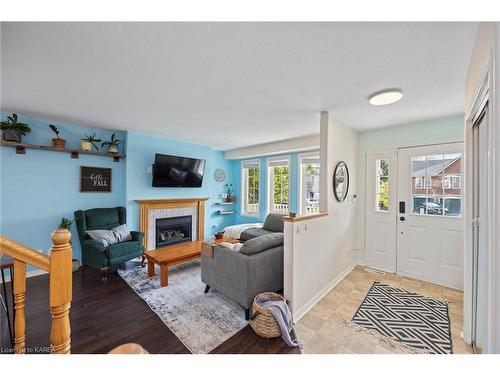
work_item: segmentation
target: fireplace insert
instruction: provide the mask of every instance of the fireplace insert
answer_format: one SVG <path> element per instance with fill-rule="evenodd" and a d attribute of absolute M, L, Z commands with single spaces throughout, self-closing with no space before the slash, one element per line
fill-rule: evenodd
<path fill-rule="evenodd" d="M 192 216 L 181 216 L 177 217 L 173 217 L 156 219 L 156 248 L 164 247 L 173 244 L 192 240 Z"/>

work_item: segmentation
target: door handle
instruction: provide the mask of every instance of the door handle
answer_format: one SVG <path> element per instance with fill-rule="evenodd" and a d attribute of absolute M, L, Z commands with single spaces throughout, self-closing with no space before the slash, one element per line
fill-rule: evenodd
<path fill-rule="evenodd" d="M 400 219 L 400 221 L 405 221 L 405 217 L 403 216 L 401 216 Z"/>

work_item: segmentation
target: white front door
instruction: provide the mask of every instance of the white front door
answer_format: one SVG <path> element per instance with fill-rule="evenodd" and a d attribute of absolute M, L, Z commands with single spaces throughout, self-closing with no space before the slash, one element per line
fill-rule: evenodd
<path fill-rule="evenodd" d="M 397 199 L 395 179 L 397 170 L 396 165 L 396 155 L 394 151 L 367 153 L 366 166 L 366 258 L 366 265 L 370 267 L 394 273 L 396 270 L 396 233 Z"/>
<path fill-rule="evenodd" d="M 397 246 L 397 273 L 455 288 L 463 289 L 464 232 L 462 194 L 463 178 L 463 143 L 404 148 L 398 150 L 398 185 Z"/>

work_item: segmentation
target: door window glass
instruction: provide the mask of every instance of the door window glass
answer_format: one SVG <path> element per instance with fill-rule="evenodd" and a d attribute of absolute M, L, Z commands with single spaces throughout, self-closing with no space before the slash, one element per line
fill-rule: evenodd
<path fill-rule="evenodd" d="M 387 212 L 389 209 L 389 159 L 377 159 L 376 162 L 376 183 L 375 210 L 381 212 Z"/>
<path fill-rule="evenodd" d="M 440 154 L 417 156 L 411 157 L 411 163 L 412 179 L 411 184 L 412 190 L 411 195 L 412 213 L 422 215 L 445 216 L 461 216 L 462 203 L 461 179 L 462 159 L 462 154 L 455 153 L 453 154 Z"/>

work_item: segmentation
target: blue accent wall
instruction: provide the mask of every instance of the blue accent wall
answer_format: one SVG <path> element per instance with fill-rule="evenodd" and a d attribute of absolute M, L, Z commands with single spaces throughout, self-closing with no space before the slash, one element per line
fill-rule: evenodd
<path fill-rule="evenodd" d="M 131 227 L 138 228 L 139 224 L 139 213 L 138 206 L 135 200 L 140 199 L 158 199 L 204 197 L 210 198 L 206 203 L 205 235 L 212 234 L 233 223 L 234 215 L 219 215 L 215 213 L 216 209 L 215 203 L 221 200 L 220 195 L 224 192 L 224 183 L 232 183 L 231 176 L 231 161 L 225 160 L 223 152 L 214 150 L 207 146 L 188 143 L 176 140 L 154 136 L 142 133 L 129 131 L 127 135 L 126 199 L 127 207 L 127 221 Z M 201 188 L 166 188 L 152 187 L 152 175 L 147 172 L 147 168 L 154 163 L 155 153 L 183 156 L 202 159 L 206 159 L 205 174 Z M 219 183 L 214 180 L 214 170 L 221 167 L 226 173 L 226 181 Z"/>
<path fill-rule="evenodd" d="M 50 235 L 58 226 L 62 217 L 73 219 L 75 210 L 97 207 L 110 207 L 122 205 L 125 197 L 124 180 L 125 165 L 123 160 L 117 163 L 113 162 L 112 158 L 80 154 L 79 159 L 71 159 L 70 154 L 31 149 L 27 149 L 25 155 L 16 154 L 14 147 L 0 147 L 0 233 L 37 250 L 42 250 L 45 254 L 51 246 Z M 101 139 L 108 139 L 113 131 L 83 127 L 34 117 L 19 115 L 19 121 L 28 123 L 33 130 L 23 139 L 25 143 L 50 145 L 54 134 L 48 127 L 49 123 L 56 125 L 60 131 L 60 137 L 66 139 L 68 148 L 79 148 L 80 140 L 85 134 L 96 132 Z M 112 193 L 79 193 L 80 166 L 91 166 L 112 168 Z M 74 224 L 72 230 L 74 258 L 80 258 L 80 246 Z M 124 139 L 125 133 L 117 132 L 118 138 Z M 6 119 L 7 113 L 1 112 L 2 121 Z"/>
<path fill-rule="evenodd" d="M 46 254 L 51 245 L 50 235 L 58 226 L 62 217 L 74 218 L 73 212 L 80 209 L 122 206 L 127 206 L 127 223 L 130 230 L 139 230 L 139 211 L 134 199 L 210 197 L 206 203 L 205 230 L 206 235 L 212 234 L 234 223 L 235 215 L 217 215 L 215 202 L 220 201 L 226 183 L 235 183 L 232 179 L 232 161 L 225 160 L 223 152 L 214 150 L 209 147 L 136 132 L 116 132 L 118 137 L 125 141 L 126 158 L 117 163 L 113 162 L 112 158 L 80 154 L 79 159 L 71 159 L 70 154 L 66 153 L 27 149 L 25 155 L 17 155 L 14 147 L 0 147 L 0 233 Z M 197 189 L 175 188 L 155 188 L 151 187 L 152 177 L 145 168 L 152 165 L 155 153 L 170 154 L 205 159 L 207 163 L 202 187 Z M 28 123 L 33 130 L 23 139 L 25 143 L 50 145 L 54 134 L 48 127 L 49 123 L 56 125 L 60 131 L 60 136 L 67 140 L 67 148 L 79 148 L 81 138 L 86 134 L 96 132 L 98 137 L 104 140 L 109 138 L 114 131 L 86 127 L 18 114 L 20 121 Z M 80 193 L 79 188 L 80 166 L 112 167 L 112 193 Z M 72 230 L 74 257 L 81 260 L 81 250 L 74 224 Z M 216 168 L 222 168 L 226 173 L 226 181 L 219 183 L 215 181 L 213 175 Z M 1 117 L 3 121 L 9 113 L 2 112 Z"/>
<path fill-rule="evenodd" d="M 282 156 L 290 158 L 290 211 L 298 213 L 299 209 L 299 155 L 305 153 L 318 150 L 311 150 L 298 153 L 292 153 L 268 156 L 264 156 L 240 160 L 236 160 L 232 161 L 232 175 L 234 176 L 235 194 L 237 198 L 235 223 L 239 224 L 244 223 L 250 223 L 258 221 L 263 222 L 267 214 L 268 200 L 268 190 L 267 192 L 268 181 L 267 160 Z M 242 187 L 241 166 L 245 160 L 259 160 L 260 166 L 259 197 L 259 213 L 258 217 L 252 216 L 242 215 L 241 202 Z"/>

